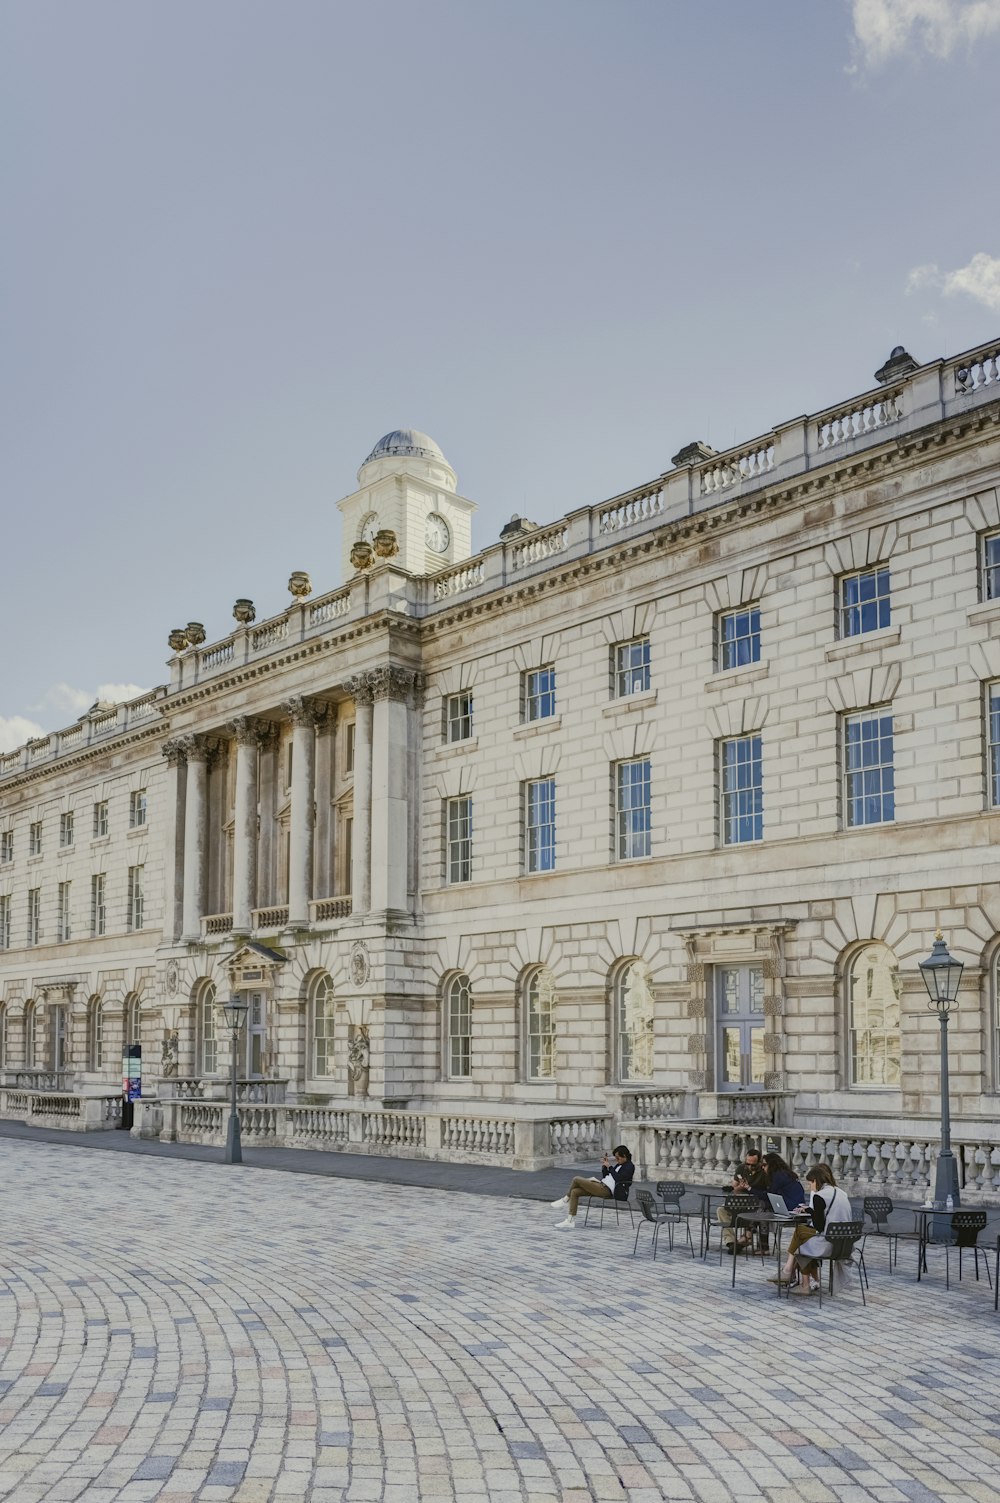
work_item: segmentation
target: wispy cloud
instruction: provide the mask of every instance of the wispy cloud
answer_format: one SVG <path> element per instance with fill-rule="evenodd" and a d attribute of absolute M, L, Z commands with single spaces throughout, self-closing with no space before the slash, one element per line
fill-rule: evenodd
<path fill-rule="evenodd" d="M 981 252 L 973 256 L 968 265 L 951 272 L 945 277 L 943 289 L 945 295 L 967 294 L 995 312 L 1000 312 L 1000 259 Z"/>
<path fill-rule="evenodd" d="M 912 268 L 908 275 L 905 292 L 910 295 L 928 290 L 938 291 L 945 296 L 966 295 L 974 298 L 992 311 L 1000 312 L 1000 259 L 981 251 L 973 256 L 967 265 L 948 272 L 941 272 L 937 264 L 931 263 Z"/>
<path fill-rule="evenodd" d="M 947 59 L 957 50 L 967 50 L 993 33 L 1000 32 L 1000 0 L 852 0 L 853 40 L 857 63 L 868 69 L 877 69 L 895 56 L 927 54 L 938 59 Z"/>
<path fill-rule="evenodd" d="M 44 734 L 42 726 L 23 716 L 16 715 L 11 717 L 0 717 L 0 753 L 9 752 L 23 745 L 29 740 Z"/>

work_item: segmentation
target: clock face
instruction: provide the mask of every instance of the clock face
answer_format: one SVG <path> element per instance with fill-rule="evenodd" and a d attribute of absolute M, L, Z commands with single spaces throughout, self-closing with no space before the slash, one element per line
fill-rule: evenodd
<path fill-rule="evenodd" d="M 360 541 L 366 542 L 372 544 L 380 525 L 379 519 L 377 514 L 373 512 L 366 516 L 362 524 L 360 534 Z"/>
<path fill-rule="evenodd" d="M 450 533 L 448 525 L 444 518 L 439 514 L 431 513 L 427 518 L 425 525 L 425 538 L 426 546 L 435 553 L 443 553 L 447 550 L 450 540 Z"/>

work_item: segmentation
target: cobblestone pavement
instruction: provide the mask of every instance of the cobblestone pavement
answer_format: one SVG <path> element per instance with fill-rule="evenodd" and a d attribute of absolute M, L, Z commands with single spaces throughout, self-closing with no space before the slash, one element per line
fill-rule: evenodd
<path fill-rule="evenodd" d="M 683 1249 L 632 1259 L 629 1227 L 555 1231 L 558 1214 L 537 1203 L 1 1141 L 5 1234 L 0 1270 L 0 1497 L 27 1503 L 43 1500 L 311 1500 L 315 1503 L 558 1499 L 565 1503 L 675 1499 L 927 1503 L 936 1499 L 996 1500 L 1000 1473 L 1000 1328 L 985 1281 L 946 1291 L 935 1260 L 928 1283 L 914 1283 L 912 1249 L 901 1249 L 901 1272 L 888 1278 L 884 1245 L 870 1248 L 871 1293 L 865 1310 L 855 1290 L 831 1300 L 778 1301 L 758 1266 L 740 1263 L 735 1295 L 716 1257 L 695 1263 Z"/>

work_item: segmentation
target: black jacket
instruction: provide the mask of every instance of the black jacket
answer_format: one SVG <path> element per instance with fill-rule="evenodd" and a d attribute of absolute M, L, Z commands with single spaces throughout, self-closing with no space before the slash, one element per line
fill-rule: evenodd
<path fill-rule="evenodd" d="M 635 1165 L 630 1160 L 620 1165 L 612 1163 L 607 1167 L 602 1165 L 599 1169 L 597 1178 L 602 1180 L 606 1174 L 610 1173 L 615 1181 L 615 1187 L 612 1193 L 616 1200 L 623 1201 L 628 1199 L 631 1184 L 635 1171 Z"/>

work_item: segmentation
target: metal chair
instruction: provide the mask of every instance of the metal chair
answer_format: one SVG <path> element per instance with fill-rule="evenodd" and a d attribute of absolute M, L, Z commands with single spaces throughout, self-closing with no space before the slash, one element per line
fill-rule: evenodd
<path fill-rule="evenodd" d="M 662 1226 L 668 1226 L 668 1236 L 673 1235 L 669 1230 L 673 1223 L 673 1218 L 666 1212 L 658 1211 L 654 1197 L 648 1190 L 636 1190 L 636 1203 L 642 1217 L 636 1230 L 636 1237 L 632 1255 L 636 1256 L 639 1235 L 645 1223 L 652 1226 L 652 1256 L 655 1261 L 659 1231 Z"/>
<path fill-rule="evenodd" d="M 866 1306 L 866 1290 L 868 1279 L 864 1256 L 865 1233 L 863 1220 L 828 1224 L 822 1234 L 830 1244 L 831 1251 L 814 1259 L 819 1266 L 818 1283 L 821 1308 L 823 1295 L 823 1262 L 829 1263 L 829 1294 L 833 1296 L 834 1272 L 835 1265 L 846 1262 L 854 1257 L 858 1271 L 863 1302 Z"/>
<path fill-rule="evenodd" d="M 631 1226 L 635 1224 L 633 1211 L 628 1195 L 623 1201 L 612 1197 L 592 1197 L 580 1197 L 586 1199 L 584 1226 L 588 1224 L 590 1207 L 594 1204 L 600 1207 L 599 1229 L 603 1227 L 603 1220 L 605 1209 L 613 1205 L 616 1217 L 616 1226 L 620 1224 L 622 1210 L 628 1210 Z"/>
<path fill-rule="evenodd" d="M 742 1251 L 745 1255 L 751 1250 L 752 1242 L 740 1246 L 738 1239 L 737 1217 L 743 1213 L 754 1213 L 761 1209 L 760 1203 L 756 1196 L 750 1194 L 734 1193 L 724 1199 L 723 1208 L 728 1211 L 732 1219 L 732 1230 L 735 1239 L 733 1257 Z M 719 1261 L 721 1265 L 725 1248 L 725 1227 L 720 1224 L 720 1236 Z"/>
<path fill-rule="evenodd" d="M 871 1225 L 866 1234 L 888 1240 L 888 1265 L 890 1275 L 898 1258 L 898 1245 L 899 1233 L 888 1226 L 888 1217 L 893 1213 L 893 1201 L 887 1196 L 866 1196 L 863 1201 L 863 1210 L 865 1217 L 869 1218 Z"/>
<path fill-rule="evenodd" d="M 983 1253 L 985 1271 L 989 1285 L 993 1285 L 987 1251 L 978 1247 L 978 1235 L 986 1228 L 989 1214 L 984 1210 L 972 1209 L 959 1209 L 950 1215 L 950 1232 L 946 1241 L 927 1241 L 924 1251 L 943 1246 L 946 1258 L 946 1289 L 950 1289 L 950 1250 L 957 1247 L 959 1266 L 959 1278 L 962 1279 L 962 1259 L 963 1251 L 972 1249 L 974 1255 L 976 1280 L 979 1280 L 978 1254 Z"/>
<path fill-rule="evenodd" d="M 668 1227 L 669 1247 L 673 1251 L 673 1231 L 675 1226 L 684 1225 L 692 1258 L 696 1258 L 690 1227 L 690 1218 L 693 1212 L 683 1210 L 680 1203 L 685 1192 L 685 1185 L 681 1182 L 658 1181 L 656 1185 L 656 1193 L 660 1198 L 665 1216 L 665 1223 Z"/>

